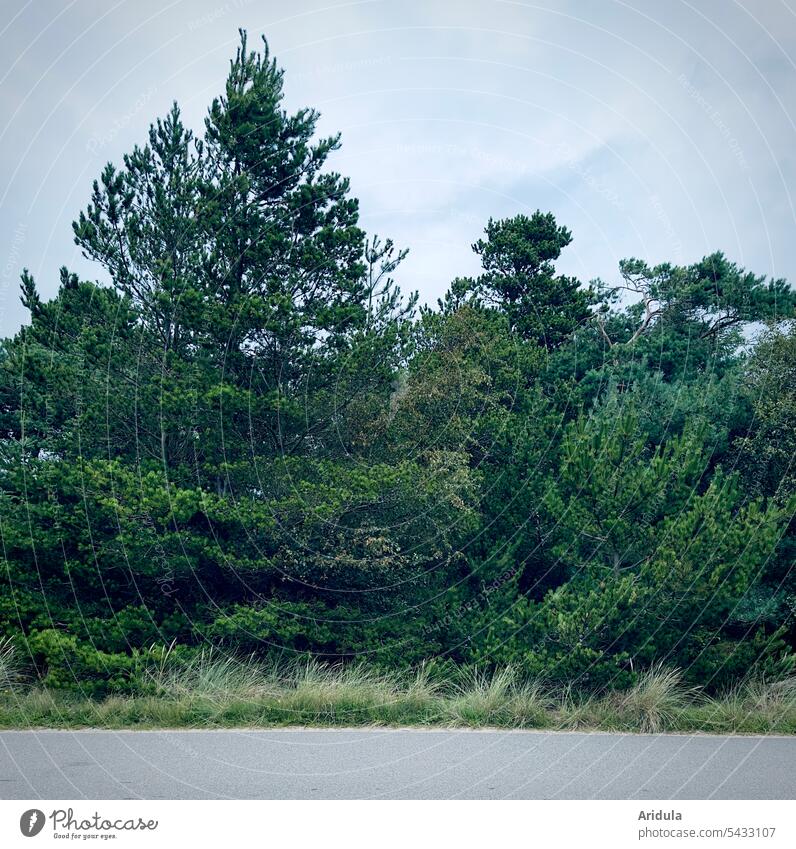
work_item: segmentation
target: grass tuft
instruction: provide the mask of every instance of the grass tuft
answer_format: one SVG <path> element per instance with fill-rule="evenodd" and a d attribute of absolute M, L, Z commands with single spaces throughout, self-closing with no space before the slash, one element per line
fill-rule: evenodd
<path fill-rule="evenodd" d="M 381 725 L 389 726 L 432 725 L 473 727 L 538 728 L 649 732 L 686 731 L 796 733 L 796 677 L 774 683 L 752 678 L 719 698 L 707 698 L 684 685 L 680 671 L 656 665 L 642 674 L 632 689 L 599 697 L 568 688 L 555 693 L 534 680 L 522 680 L 514 668 L 463 671 L 456 681 L 435 675 L 433 666 L 422 666 L 411 674 L 385 673 L 360 664 L 330 665 L 311 659 L 268 665 L 251 658 L 242 659 L 207 650 L 188 660 L 174 658 L 167 649 L 150 675 L 149 693 L 92 699 L 72 693 L 22 684 L 9 641 L 0 643 L 0 728 L 39 727 L 170 728 Z"/>
<path fill-rule="evenodd" d="M 715 729 L 730 732 L 742 731 L 760 733 L 792 733 L 796 727 L 796 676 L 773 682 L 757 677 L 751 677 L 728 691 L 722 697 L 707 699 L 704 723 Z"/>
<path fill-rule="evenodd" d="M 168 698 L 201 698 L 220 703 L 232 700 L 257 698 L 272 693 L 273 689 L 263 667 L 252 659 L 241 660 L 231 655 L 223 655 L 212 648 L 203 650 L 187 662 L 170 664 L 167 660 L 151 673 L 158 695 Z"/>
<path fill-rule="evenodd" d="M 476 727 L 492 726 L 515 727 L 545 727 L 548 723 L 549 700 L 538 682 L 519 682 L 516 671 L 511 665 L 488 673 L 475 669 L 458 684 L 447 706 L 451 719 L 455 722 Z"/>
<path fill-rule="evenodd" d="M 0 639 L 0 691 L 10 689 L 20 682 L 21 674 L 21 667 L 11 638 L 5 637 Z"/>
<path fill-rule="evenodd" d="M 641 674 L 636 684 L 629 690 L 618 697 L 617 706 L 620 719 L 632 723 L 635 728 L 642 732 L 656 733 L 674 726 L 680 713 L 687 708 L 697 691 L 687 689 L 683 684 L 681 670 L 667 668 L 661 665 L 655 665 Z"/>

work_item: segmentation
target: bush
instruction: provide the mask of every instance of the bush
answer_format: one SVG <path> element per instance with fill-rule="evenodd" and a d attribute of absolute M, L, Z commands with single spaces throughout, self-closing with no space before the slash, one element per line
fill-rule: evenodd
<path fill-rule="evenodd" d="M 32 632 L 25 640 L 42 684 L 49 688 L 66 690 L 89 696 L 102 696 L 112 693 L 146 693 L 154 689 L 146 674 L 147 668 L 155 663 L 158 657 L 158 649 L 146 650 L 133 649 L 130 654 L 105 652 L 87 643 L 79 642 L 77 638 L 51 629 Z"/>

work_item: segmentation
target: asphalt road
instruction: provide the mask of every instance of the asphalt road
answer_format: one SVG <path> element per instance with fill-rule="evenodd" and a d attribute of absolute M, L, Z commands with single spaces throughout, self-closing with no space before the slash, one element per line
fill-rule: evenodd
<path fill-rule="evenodd" d="M 13 731 L 0 733 L 0 799 L 100 799 L 307 798 L 330 799 L 374 798 L 655 799 L 796 799 L 796 738 L 766 737 L 672 736 L 534 732 L 391 730 L 290 730 L 180 731 Z"/>

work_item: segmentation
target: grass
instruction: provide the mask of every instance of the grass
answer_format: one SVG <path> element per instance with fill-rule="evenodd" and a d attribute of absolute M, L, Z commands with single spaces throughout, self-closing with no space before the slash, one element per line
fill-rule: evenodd
<path fill-rule="evenodd" d="M 13 644 L 9 637 L 0 638 L 0 692 L 13 686 L 19 681 L 20 671 Z"/>
<path fill-rule="evenodd" d="M 489 674 L 477 670 L 469 672 L 463 680 L 455 685 L 452 692 L 444 702 L 444 712 L 453 723 L 467 726 L 480 727 L 493 725 L 499 727 L 547 727 L 549 723 L 549 713 L 552 703 L 542 686 L 536 682 L 520 682 L 513 667 L 506 667 Z"/>
<path fill-rule="evenodd" d="M 534 681 L 523 680 L 511 666 L 494 671 L 472 670 L 462 672 L 458 680 L 437 680 L 425 666 L 411 674 L 380 673 L 363 665 L 329 666 L 310 659 L 286 664 L 263 664 L 251 658 L 241 660 L 210 651 L 201 652 L 188 662 L 165 660 L 150 672 L 149 694 L 93 699 L 22 682 L 10 642 L 0 642 L 0 727 L 111 728 L 194 728 L 308 726 L 404 726 L 624 731 L 635 732 L 796 733 L 796 678 L 772 683 L 752 678 L 720 697 L 708 697 L 698 689 L 685 687 L 680 671 L 657 666 L 645 671 L 631 690 L 595 696 L 566 689 L 557 693 Z"/>
<path fill-rule="evenodd" d="M 674 669 L 668 669 L 661 666 L 655 666 L 641 673 L 637 682 L 631 689 L 617 697 L 617 712 L 620 717 L 625 717 L 642 731 L 655 733 L 663 730 L 675 723 L 680 713 L 699 697 L 698 691 L 686 689 L 683 684 L 681 671 Z"/>
<path fill-rule="evenodd" d="M 180 700 L 201 697 L 220 703 L 233 699 L 250 700 L 273 694 L 272 681 L 264 675 L 261 667 L 250 659 L 243 660 L 227 655 L 221 655 L 213 649 L 202 649 L 193 659 L 181 665 L 169 665 L 167 653 L 164 659 L 150 675 L 157 695 L 165 699 Z"/>

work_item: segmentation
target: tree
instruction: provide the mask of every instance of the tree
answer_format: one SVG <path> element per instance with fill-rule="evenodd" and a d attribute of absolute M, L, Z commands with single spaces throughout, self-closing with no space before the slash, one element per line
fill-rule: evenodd
<path fill-rule="evenodd" d="M 746 621 L 771 628 L 781 623 L 787 627 L 791 644 L 796 636 L 796 571 L 793 567 L 796 555 L 796 440 L 796 326 L 791 323 L 769 327 L 758 341 L 746 365 L 743 377 L 743 398 L 752 410 L 748 425 L 735 442 L 738 464 L 746 490 L 750 495 L 767 496 L 790 510 L 790 519 L 773 557 L 769 560 L 759 583 L 744 605 L 743 614 Z"/>
<path fill-rule="evenodd" d="M 584 569 L 618 574 L 635 570 L 652 554 L 655 529 L 666 517 L 682 510 L 698 487 L 710 461 L 704 443 L 704 428 L 694 419 L 683 434 L 666 439 L 658 446 L 650 446 L 632 398 L 626 401 L 614 395 L 602 403 L 589 415 L 583 415 L 568 426 L 563 439 L 555 484 L 549 486 L 541 510 L 557 558 L 568 566 L 570 576 Z"/>
<path fill-rule="evenodd" d="M 457 294 L 469 289 L 486 304 L 503 311 L 508 317 L 511 328 L 521 336 L 549 349 L 555 349 L 566 341 L 590 316 L 591 293 L 574 278 L 555 274 L 554 262 L 573 238 L 565 227 L 558 226 L 552 213 L 543 214 L 538 210 L 531 217 L 520 215 L 500 221 L 490 219 L 485 229 L 486 239 L 479 239 L 472 248 L 480 257 L 485 272 L 474 281 L 459 280 L 455 287 Z"/>
<path fill-rule="evenodd" d="M 244 31 L 222 96 L 212 101 L 201 140 L 184 127 L 177 105 L 150 129 L 148 144 L 125 157 L 122 171 L 109 164 L 95 185 L 91 204 L 74 225 L 76 244 L 105 268 L 115 286 L 134 303 L 152 335 L 150 358 L 159 358 L 164 427 L 162 452 L 165 465 L 192 459 L 180 434 L 200 431 L 210 436 L 201 445 L 217 465 L 223 459 L 212 449 L 223 442 L 222 432 L 245 434 L 254 453 L 295 453 L 333 428 L 348 400 L 339 398 L 341 369 L 369 347 L 371 360 L 378 360 L 368 328 L 400 323 L 412 312 L 413 300 L 404 305 L 389 276 L 406 253 L 394 253 L 393 243 L 365 245 L 365 234 L 358 226 L 358 202 L 349 196 L 349 181 L 326 169 L 327 158 L 339 145 L 339 136 L 313 140 L 319 113 L 307 108 L 290 115 L 282 109 L 283 75 L 264 42 L 262 53 L 249 52 Z M 186 411 L 195 411 L 194 422 L 175 423 L 186 418 Z"/>
<path fill-rule="evenodd" d="M 750 431 L 737 442 L 748 485 L 754 491 L 786 500 L 796 492 L 796 382 L 796 325 L 792 323 L 784 328 L 771 327 L 758 342 L 746 368 L 745 381 L 745 393 L 753 410 Z"/>
<path fill-rule="evenodd" d="M 619 267 L 622 281 L 612 286 L 599 282 L 598 289 L 603 304 L 596 314 L 597 324 L 609 347 L 619 343 L 631 346 L 656 327 L 675 326 L 682 332 L 695 328 L 697 338 L 716 342 L 728 331 L 744 323 L 793 316 L 796 297 L 784 279 L 768 279 L 739 267 L 720 252 L 716 252 L 689 266 L 676 266 L 666 263 L 651 267 L 646 262 L 634 258 L 622 260 Z M 607 320 L 611 315 L 610 307 L 624 295 L 630 295 L 634 300 L 626 311 L 634 324 L 629 333 L 610 333 Z"/>
<path fill-rule="evenodd" d="M 27 270 L 22 273 L 23 302 L 31 312 L 31 323 L 14 338 L 0 342 L 0 438 L 18 441 L 29 456 L 47 455 L 72 460 L 80 456 L 131 456 L 136 437 L 135 391 L 142 377 L 136 354 L 141 338 L 136 312 L 128 298 L 112 289 L 82 281 L 62 267 L 58 297 L 43 303 Z M 146 444 L 146 434 L 137 435 Z"/>

